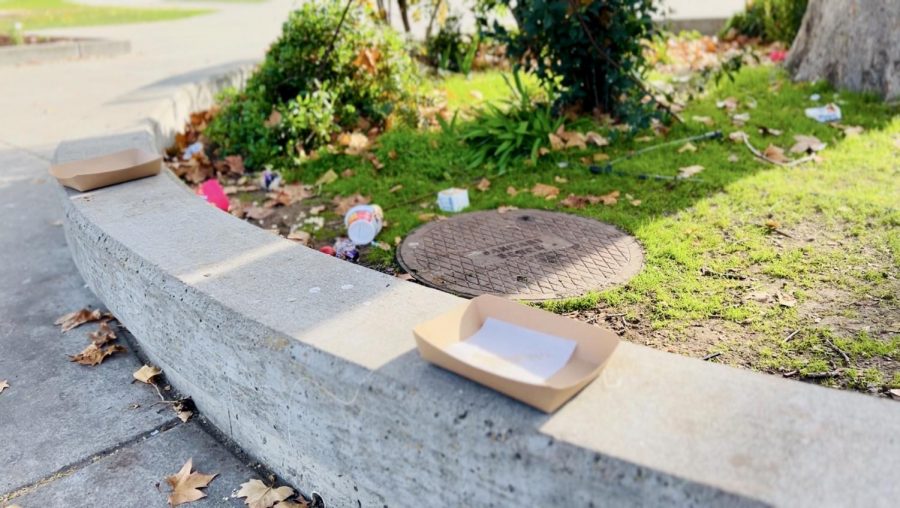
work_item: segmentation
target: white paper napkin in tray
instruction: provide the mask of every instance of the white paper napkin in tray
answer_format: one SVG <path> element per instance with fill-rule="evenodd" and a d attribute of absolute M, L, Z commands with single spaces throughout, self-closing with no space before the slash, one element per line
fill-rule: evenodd
<path fill-rule="evenodd" d="M 468 339 L 454 344 L 447 348 L 447 353 L 464 362 L 503 377 L 530 384 L 543 384 L 568 362 L 576 347 L 576 341 L 539 332 L 493 318 L 487 318 L 481 328 Z"/>

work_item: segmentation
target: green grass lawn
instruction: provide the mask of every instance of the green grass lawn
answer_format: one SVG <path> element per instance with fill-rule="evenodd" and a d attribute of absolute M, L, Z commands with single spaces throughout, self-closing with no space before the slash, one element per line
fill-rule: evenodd
<path fill-rule="evenodd" d="M 16 22 L 21 22 L 25 31 L 44 28 L 99 25 L 145 22 L 177 19 L 212 12 L 206 9 L 166 8 L 146 8 L 91 6 L 79 4 L 65 0 L 0 0 L 0 33 L 8 33 Z"/>
<path fill-rule="evenodd" d="M 615 168 L 626 175 L 649 173 L 674 176 L 680 167 L 700 164 L 706 169 L 692 179 L 679 181 L 644 180 L 624 175 L 592 175 L 580 159 L 595 152 L 554 152 L 540 159 L 535 167 L 519 161 L 505 176 L 495 176 L 493 168 L 465 169 L 469 150 L 447 133 L 395 130 L 380 137 L 375 153 L 385 166 L 377 172 L 368 161 L 347 155 L 325 155 L 286 176 L 293 180 L 311 182 L 328 170 L 354 169 L 354 176 L 327 185 L 326 192 L 341 196 L 361 192 L 384 208 L 388 225 L 378 238 L 391 244 L 422 223 L 422 213 L 439 213 L 434 204 L 436 191 L 453 186 L 469 187 L 472 211 L 506 206 L 558 210 L 586 215 L 618 226 L 636 236 L 645 250 L 645 268 L 625 286 L 571 300 L 544 304 L 555 312 L 597 316 L 632 341 L 700 358 L 718 352 L 717 361 L 858 390 L 900 389 L 900 313 L 898 309 L 900 250 L 900 120 L 897 109 L 868 96 L 835 92 L 823 84 L 792 84 L 781 70 L 767 66 L 741 70 L 734 83 L 725 82 L 708 96 L 691 103 L 683 114 L 686 125 L 674 125 L 667 138 L 657 138 L 647 143 L 619 139 L 601 151 L 613 158 L 638 148 L 716 128 L 725 130 L 726 139 L 697 144 L 698 151 L 678 153 L 678 145 L 623 162 Z M 828 144 L 819 163 L 790 168 L 774 166 L 754 159 L 744 145 L 727 140 L 727 134 L 740 129 L 750 134 L 751 142 L 761 150 L 771 143 L 789 149 L 795 134 L 814 135 Z M 454 106 L 475 102 L 468 90 L 478 89 L 486 101 L 506 95 L 498 74 L 487 74 L 468 79 L 456 77 L 443 83 Z M 844 114 L 843 124 L 865 127 L 863 134 L 846 138 L 842 131 L 806 118 L 802 109 L 812 106 L 812 92 L 839 103 Z M 641 202 L 636 206 L 623 198 L 614 206 L 597 205 L 573 211 L 558 202 L 569 193 L 599 195 L 616 190 Z M 752 119 L 745 127 L 735 127 L 714 101 L 733 95 Z M 559 200 L 548 201 L 525 192 L 510 196 L 506 188 L 528 189 L 537 183 L 556 185 L 561 191 Z M 370 249 L 368 262 L 394 265 L 394 252 Z M 474 188 L 473 181 L 487 176 L 493 184 L 485 193 Z M 712 128 L 689 120 L 695 115 L 712 117 Z M 778 136 L 763 136 L 757 129 L 762 126 L 784 131 Z M 754 110 L 743 106 L 752 99 L 758 104 Z"/>

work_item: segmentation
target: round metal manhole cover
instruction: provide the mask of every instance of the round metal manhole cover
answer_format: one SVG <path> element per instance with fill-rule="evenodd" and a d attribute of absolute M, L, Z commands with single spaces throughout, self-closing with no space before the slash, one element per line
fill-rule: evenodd
<path fill-rule="evenodd" d="M 403 241 L 398 252 L 398 261 L 415 279 L 429 286 L 462 296 L 472 297 L 484 294 L 495 294 L 523 300 L 545 300 L 579 296 L 590 290 L 598 290 L 625 282 L 641 269 L 643 258 L 642 250 L 634 239 L 613 226 L 587 218 L 563 213 L 534 210 L 514 210 L 503 213 L 488 211 L 461 214 L 446 220 L 427 223 L 415 230 Z"/>

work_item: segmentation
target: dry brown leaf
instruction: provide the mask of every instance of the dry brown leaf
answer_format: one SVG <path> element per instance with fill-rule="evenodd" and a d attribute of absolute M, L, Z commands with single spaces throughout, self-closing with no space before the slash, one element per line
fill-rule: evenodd
<path fill-rule="evenodd" d="M 503 214 L 509 212 L 509 211 L 518 210 L 518 207 L 514 206 L 499 206 L 497 209 L 498 213 Z"/>
<path fill-rule="evenodd" d="M 900 400 L 900 389 L 891 389 L 890 391 L 889 389 L 889 394 L 894 398 Z"/>
<path fill-rule="evenodd" d="M 294 495 L 293 489 L 286 486 L 275 488 L 267 486 L 261 480 L 253 479 L 241 485 L 241 489 L 237 492 L 236 497 L 245 498 L 246 505 L 250 508 L 271 508 L 274 504 L 285 500 Z"/>
<path fill-rule="evenodd" d="M 97 331 L 89 333 L 88 335 L 91 341 L 98 346 L 101 346 L 117 338 L 116 334 L 109 325 L 109 320 L 102 320 L 100 323 Z"/>
<path fill-rule="evenodd" d="M 736 154 L 732 153 L 728 156 L 727 160 L 732 163 L 740 162 L 739 161 L 740 159 L 739 158 Z"/>
<path fill-rule="evenodd" d="M 790 153 L 802 153 L 811 154 L 820 151 L 826 147 L 827 145 L 814 136 L 799 135 L 795 135 L 794 138 L 796 142 L 790 149 Z"/>
<path fill-rule="evenodd" d="M 254 205 L 247 208 L 245 214 L 248 218 L 259 221 L 266 219 L 274 213 L 273 209 Z"/>
<path fill-rule="evenodd" d="M 299 229 L 289 233 L 286 238 L 290 240 L 294 241 L 303 245 L 308 245 L 311 239 L 311 234 L 305 231 Z"/>
<path fill-rule="evenodd" d="M 689 142 L 680 147 L 677 151 L 678 153 L 691 152 L 695 152 L 697 151 L 697 147 L 693 144 Z"/>
<path fill-rule="evenodd" d="M 277 110 L 273 108 L 272 112 L 266 121 L 264 123 L 264 127 L 271 128 L 275 127 L 281 123 L 282 117 L 281 113 Z"/>
<path fill-rule="evenodd" d="M 704 170 L 704 167 L 700 165 L 692 165 L 685 167 L 679 168 L 678 178 L 683 179 L 689 178 L 699 173 Z"/>
<path fill-rule="evenodd" d="M 316 180 L 315 185 L 327 185 L 334 182 L 334 181 L 338 180 L 338 175 L 333 169 L 329 169 Z"/>
<path fill-rule="evenodd" d="M 784 307 L 790 308 L 794 307 L 797 303 L 796 299 L 792 295 L 785 293 L 780 292 L 777 294 L 778 304 Z"/>
<path fill-rule="evenodd" d="M 750 113 L 742 113 L 738 114 L 732 115 L 731 119 L 733 124 L 737 126 L 742 126 L 746 124 L 746 123 L 750 121 Z"/>
<path fill-rule="evenodd" d="M 608 160 L 609 160 L 610 156 L 604 153 L 594 153 L 592 157 L 594 162 L 602 162 Z"/>
<path fill-rule="evenodd" d="M 1 393 L 6 389 L 10 387 L 8 380 L 0 380 L 0 393 Z"/>
<path fill-rule="evenodd" d="M 242 156 L 238 155 L 234 155 L 232 156 L 226 156 L 225 161 L 227 165 L 228 172 L 235 175 L 243 175 L 245 172 L 245 167 Z"/>
<path fill-rule="evenodd" d="M 748 134 L 743 131 L 739 130 L 733 132 L 729 134 L 728 138 L 732 141 L 738 143 L 743 143 L 745 139 L 749 139 Z"/>
<path fill-rule="evenodd" d="M 764 150 L 763 155 L 770 160 L 776 162 L 788 162 L 790 159 L 784 155 L 784 150 L 776 145 L 771 144 Z"/>
<path fill-rule="evenodd" d="M 602 203 L 607 206 L 611 206 L 617 204 L 621 191 L 615 190 L 607 194 L 599 196 L 590 195 L 582 196 L 571 194 L 559 203 L 564 206 L 572 208 L 583 208 L 588 205 L 594 205 Z"/>
<path fill-rule="evenodd" d="M 184 402 L 191 399 L 182 399 L 173 405 L 173 409 L 180 420 L 184 423 L 188 421 L 193 414 L 193 412 L 187 409 Z"/>
<path fill-rule="evenodd" d="M 519 191 L 514 187 L 513 186 L 509 186 L 508 188 L 507 186 L 506 192 L 509 196 L 513 197 L 517 195 Z"/>
<path fill-rule="evenodd" d="M 559 188 L 554 186 L 541 183 L 536 183 L 531 190 L 532 194 L 537 197 L 543 197 L 548 200 L 556 198 L 560 192 Z"/>
<path fill-rule="evenodd" d="M 477 183 L 476 187 L 479 191 L 483 192 L 487 191 L 490 187 L 491 186 L 491 182 L 488 178 L 483 178 Z"/>
<path fill-rule="evenodd" d="M 344 178 L 350 178 L 354 176 L 355 172 L 351 169 L 348 168 L 343 171 L 342 170 L 341 177 Z"/>
<path fill-rule="evenodd" d="M 651 141 L 654 139 L 652 136 L 642 136 L 634 138 L 635 142 L 643 143 Z"/>
<path fill-rule="evenodd" d="M 853 126 L 839 125 L 846 137 L 850 137 L 859 135 L 863 133 L 865 129 L 860 126 Z"/>
<path fill-rule="evenodd" d="M 335 196 L 332 201 L 336 205 L 335 212 L 340 215 L 344 215 L 354 206 L 365 204 L 369 204 L 371 200 L 369 196 L 364 196 L 357 192 L 353 195 L 344 197 L 342 196 Z"/>
<path fill-rule="evenodd" d="M 311 207 L 310 206 L 309 213 L 314 216 L 318 215 L 326 209 L 326 205 L 316 205 Z"/>
<path fill-rule="evenodd" d="M 713 126 L 715 122 L 714 121 L 711 117 L 705 116 L 693 116 L 692 121 L 696 122 L 701 123 L 707 126 Z"/>
<path fill-rule="evenodd" d="M 643 202 L 639 199 L 632 199 L 628 202 L 633 206 L 638 206 Z"/>
<path fill-rule="evenodd" d="M 738 100 L 734 97 L 728 97 L 725 99 L 720 101 L 716 101 L 717 108 L 724 109 L 728 111 L 732 111 L 737 108 L 738 104 Z"/>
<path fill-rule="evenodd" d="M 395 193 L 403 189 L 404 186 L 401 184 L 397 184 L 389 189 L 388 193 Z"/>
<path fill-rule="evenodd" d="M 590 131 L 585 134 L 585 138 L 587 142 L 596 146 L 601 147 L 609 145 L 609 140 L 601 135 L 593 131 Z"/>
<path fill-rule="evenodd" d="M 160 374 L 161 374 L 162 370 L 157 367 L 149 365 L 145 365 L 132 374 L 135 379 L 143 383 L 148 384 L 152 384 L 152 378 Z"/>
<path fill-rule="evenodd" d="M 338 143 L 346 147 L 345 152 L 351 155 L 358 155 L 363 153 L 370 147 L 370 140 L 366 135 L 358 132 L 355 132 L 350 134 L 343 133 L 338 136 Z"/>
<path fill-rule="evenodd" d="M 776 129 L 770 128 L 762 125 L 759 129 L 760 134 L 765 135 L 776 137 L 783 135 L 783 131 Z"/>
<path fill-rule="evenodd" d="M 78 363 L 82 365 L 90 366 L 94 366 L 98 365 L 104 361 L 106 357 L 118 352 L 124 352 L 127 350 L 123 347 L 118 345 L 111 345 L 104 347 L 100 347 L 92 343 L 86 347 L 83 351 L 76 355 L 69 355 L 70 361 Z"/>
<path fill-rule="evenodd" d="M 359 52 L 353 62 L 354 65 L 364 70 L 373 75 L 377 73 L 377 65 L 381 55 L 380 51 L 376 48 L 362 48 Z"/>
<path fill-rule="evenodd" d="M 550 133 L 548 136 L 551 146 L 551 150 L 556 151 L 561 150 L 565 148 L 565 141 L 556 134 Z M 540 154 L 543 155 L 548 152 L 545 152 Z"/>
<path fill-rule="evenodd" d="M 192 468 L 192 459 L 188 459 L 179 472 L 165 478 L 166 481 L 172 489 L 168 497 L 169 505 L 173 507 L 199 500 L 206 497 L 206 493 L 199 490 L 201 488 L 205 488 L 217 475 L 208 475 L 196 472 L 191 472 Z"/>
<path fill-rule="evenodd" d="M 299 501 L 282 501 L 275 504 L 273 508 L 309 508 L 309 503 L 304 500 Z"/>
<path fill-rule="evenodd" d="M 368 153 L 364 155 L 370 162 L 375 170 L 380 170 L 384 168 L 384 165 L 374 154 Z"/>
<path fill-rule="evenodd" d="M 100 320 L 102 316 L 99 309 L 91 310 L 86 308 L 66 314 L 58 318 L 54 323 L 61 326 L 61 331 L 66 332 L 88 322 L 96 321 Z"/>
<path fill-rule="evenodd" d="M 554 177 L 554 182 L 557 183 L 563 184 L 568 183 L 568 180 L 565 178 L 557 175 L 557 176 Z"/>

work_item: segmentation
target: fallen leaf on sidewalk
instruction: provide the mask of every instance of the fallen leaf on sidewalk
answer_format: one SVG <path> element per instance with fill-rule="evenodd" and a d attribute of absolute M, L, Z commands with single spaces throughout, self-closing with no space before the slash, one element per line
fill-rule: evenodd
<path fill-rule="evenodd" d="M 174 404 L 173 405 L 173 409 L 180 420 L 184 423 L 188 421 L 194 412 L 188 409 L 188 403 L 192 408 L 194 403 L 186 401 L 190 401 L 190 397 L 186 399 L 183 399 Z"/>
<path fill-rule="evenodd" d="M 90 340 L 97 346 L 101 346 L 117 338 L 116 333 L 111 328 L 107 319 L 103 321 L 101 321 L 97 331 L 89 333 Z"/>
<path fill-rule="evenodd" d="M 305 501 L 298 502 L 294 501 L 282 501 L 278 503 L 272 508 L 309 508 L 309 503 Z"/>
<path fill-rule="evenodd" d="M 292 488 L 285 486 L 275 488 L 267 486 L 261 481 L 257 479 L 253 479 L 241 485 L 241 489 L 237 492 L 236 497 L 245 498 L 246 505 L 250 508 L 270 508 L 276 503 L 283 501 L 292 496 L 294 492 Z"/>
<path fill-rule="evenodd" d="M 543 197 L 548 200 L 555 199 L 558 195 L 560 191 L 557 187 L 550 185 L 540 183 L 536 183 L 531 190 L 532 194 L 537 197 Z"/>
<path fill-rule="evenodd" d="M 158 375 L 162 372 L 158 367 L 147 365 L 145 365 L 132 374 L 135 379 L 146 384 L 152 384 L 152 378 Z"/>
<path fill-rule="evenodd" d="M 8 380 L 0 380 L 0 393 L 1 393 L 6 389 L 10 387 Z"/>
<path fill-rule="evenodd" d="M 88 322 L 97 321 L 101 319 L 101 313 L 99 309 L 91 310 L 86 308 L 66 314 L 57 319 L 54 324 L 61 326 L 61 331 L 66 332 Z"/>
<path fill-rule="evenodd" d="M 683 179 L 689 178 L 703 171 L 704 167 L 700 165 L 693 165 L 685 167 L 679 168 L 678 178 Z"/>
<path fill-rule="evenodd" d="M 104 361 L 106 357 L 118 352 L 124 352 L 127 350 L 123 347 L 118 345 L 112 345 L 104 347 L 100 347 L 93 343 L 86 347 L 83 351 L 76 355 L 69 355 L 70 361 L 78 363 L 82 365 L 90 366 L 94 366 L 98 365 Z"/>
<path fill-rule="evenodd" d="M 201 488 L 205 488 L 218 474 L 209 475 L 196 472 L 191 472 L 192 468 L 192 459 L 188 459 L 179 472 L 174 475 L 164 478 L 172 490 L 168 497 L 169 505 L 173 507 L 199 500 L 206 497 L 206 493 L 199 490 Z"/>

